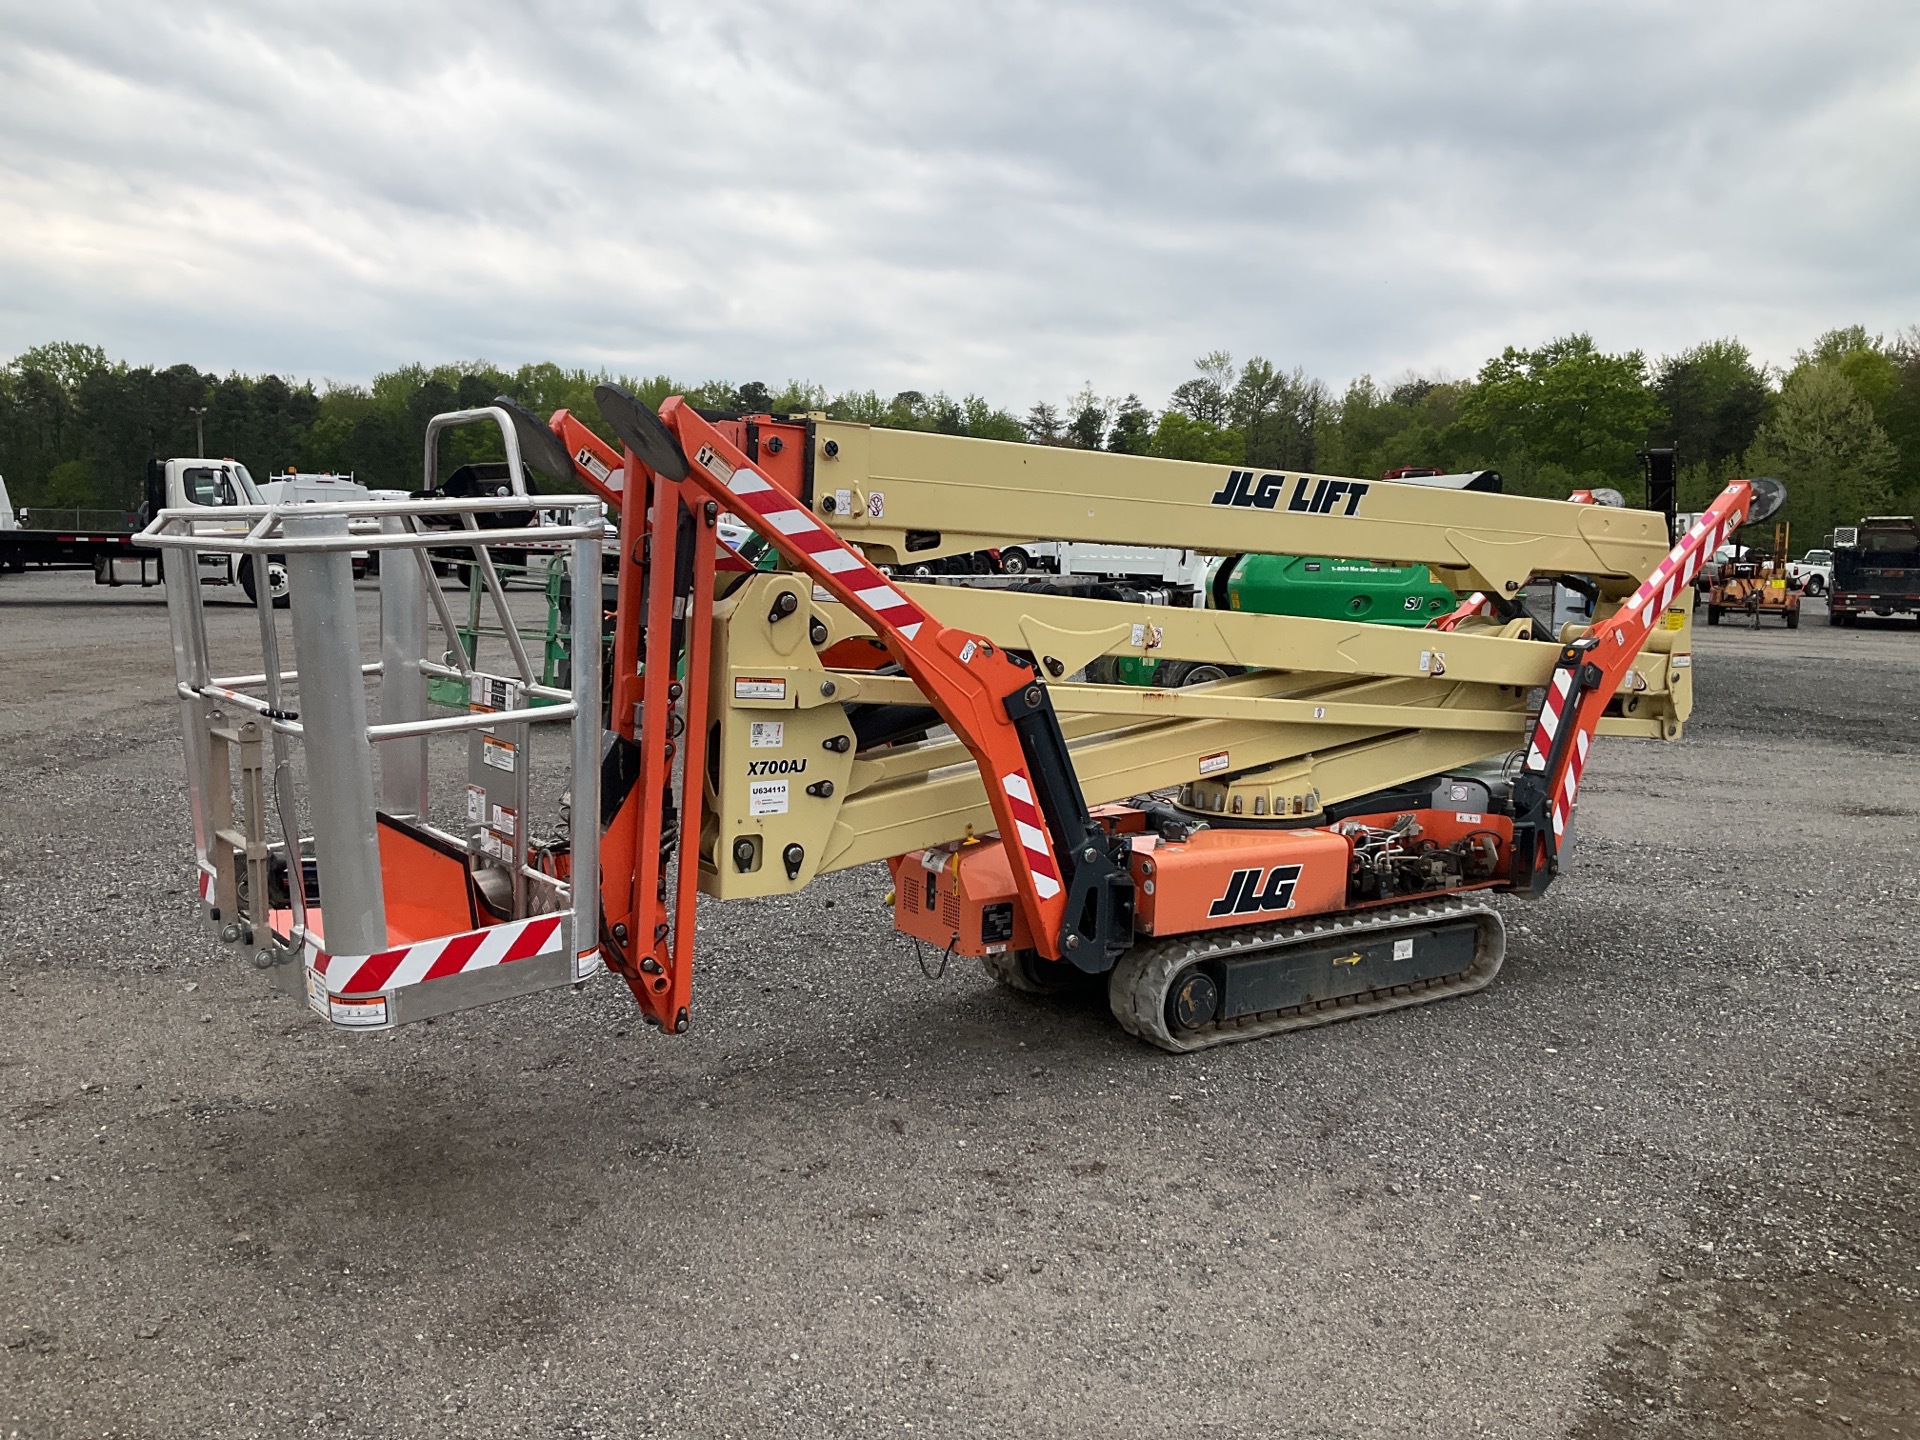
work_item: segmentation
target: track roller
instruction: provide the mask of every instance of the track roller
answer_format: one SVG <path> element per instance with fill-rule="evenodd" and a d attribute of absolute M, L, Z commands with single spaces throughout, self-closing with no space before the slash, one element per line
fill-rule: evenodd
<path fill-rule="evenodd" d="M 1500 914 L 1486 905 L 1457 897 L 1290 923 L 1148 941 L 1126 952 L 1109 976 L 1109 1001 L 1113 1014 L 1127 1031 L 1170 1052 L 1183 1053 L 1429 1002 L 1479 990 L 1492 981 L 1504 958 L 1505 934 Z"/>

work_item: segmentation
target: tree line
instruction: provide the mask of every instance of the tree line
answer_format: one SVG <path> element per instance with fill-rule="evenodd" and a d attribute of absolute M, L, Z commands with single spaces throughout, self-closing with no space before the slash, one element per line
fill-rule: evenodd
<path fill-rule="evenodd" d="M 413 490 L 421 484 L 425 427 L 430 416 L 511 395 L 543 415 L 564 406 L 598 428 L 592 386 L 613 377 L 655 405 L 672 393 L 721 411 L 815 412 L 874 425 L 1263 468 L 1373 477 L 1398 466 L 1501 470 L 1510 493 L 1563 497 L 1572 490 L 1612 486 L 1637 502 L 1642 449 L 1671 444 L 1680 453 L 1682 508 L 1701 509 L 1728 477 L 1771 473 L 1788 483 L 1796 540 L 1803 546 L 1868 513 L 1913 513 L 1920 505 L 1920 326 L 1889 339 L 1855 326 L 1828 331 L 1784 368 L 1762 364 L 1736 339 L 1712 340 L 1652 362 L 1640 351 L 1605 353 L 1584 333 L 1489 358 L 1471 380 L 1409 377 L 1385 385 L 1364 374 L 1338 391 L 1300 369 L 1218 351 L 1203 355 L 1157 410 L 1136 394 L 1104 398 L 1088 387 L 1061 404 L 1042 401 L 1017 414 L 975 394 L 831 392 L 818 385 L 679 381 L 529 364 L 509 372 L 483 362 L 397 368 L 362 386 L 123 364 L 90 345 L 60 342 L 31 348 L 0 366 L 0 469 L 18 506 L 135 508 L 147 459 L 193 453 L 203 430 L 208 451 L 241 460 L 258 477 L 285 470 L 351 472 L 370 485 Z M 497 436 L 474 427 L 447 436 L 442 469 L 499 455 Z"/>

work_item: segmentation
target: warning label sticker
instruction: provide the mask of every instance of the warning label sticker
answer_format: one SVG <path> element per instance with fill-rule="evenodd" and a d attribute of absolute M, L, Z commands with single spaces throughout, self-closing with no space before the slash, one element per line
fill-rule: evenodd
<path fill-rule="evenodd" d="M 502 835 L 510 837 L 516 833 L 516 811 L 503 806 L 495 805 L 492 810 L 492 827 Z"/>
<path fill-rule="evenodd" d="M 784 780 L 751 782 L 749 789 L 749 816 L 762 816 L 789 813 L 788 782 Z"/>
<path fill-rule="evenodd" d="M 470 686 L 470 711 L 499 711 L 519 708 L 522 694 L 522 686 L 511 678 L 475 673 Z"/>
<path fill-rule="evenodd" d="M 1393 960 L 1398 961 L 1412 959 L 1414 950 L 1414 941 L 1410 938 L 1396 939 L 1393 943 Z"/>
<path fill-rule="evenodd" d="M 467 803 L 466 814 L 469 821 L 477 824 L 484 823 L 486 818 L 488 795 L 487 791 L 483 786 L 468 784 L 467 789 Z"/>
<path fill-rule="evenodd" d="M 749 748 L 782 748 L 784 744 L 784 721 L 761 722 L 750 722 L 749 731 Z"/>
<path fill-rule="evenodd" d="M 734 468 L 714 451 L 711 446 L 703 445 L 696 454 L 696 462 L 722 483 L 729 482 L 734 473 Z"/>
<path fill-rule="evenodd" d="M 589 448 L 583 446 L 574 455 L 575 464 L 585 469 L 597 479 L 603 483 L 607 480 L 611 472 L 609 467 Z"/>
<path fill-rule="evenodd" d="M 516 767 L 516 748 L 514 744 L 490 735 L 482 735 L 482 760 L 487 766 L 512 774 Z"/>
<path fill-rule="evenodd" d="M 1229 768 L 1229 752 L 1223 751 L 1199 758 L 1198 766 L 1199 772 L 1202 776 L 1224 772 Z"/>
<path fill-rule="evenodd" d="M 309 967 L 306 971 L 306 983 L 308 1000 L 311 1008 L 324 1017 L 329 1016 L 328 999 L 324 983 L 316 971 Z"/>
<path fill-rule="evenodd" d="M 782 678 L 737 677 L 734 682 L 734 699 L 739 700 L 770 700 L 778 701 L 786 699 L 786 681 Z"/>
<path fill-rule="evenodd" d="M 586 979 L 602 968 L 603 961 L 600 950 L 597 948 L 577 953 L 573 968 L 573 977 L 576 981 Z"/>
<path fill-rule="evenodd" d="M 867 511 L 869 518 L 876 519 L 884 518 L 885 512 L 885 501 L 884 492 L 875 491 L 869 493 L 867 500 Z"/>
<path fill-rule="evenodd" d="M 329 1017 L 336 1026 L 359 1028 L 385 1026 L 388 1021 L 388 1002 L 386 996 L 360 997 L 335 997 L 329 999 Z"/>
<path fill-rule="evenodd" d="M 1664 621 L 1666 628 L 1671 631 L 1679 631 L 1685 627 L 1687 617 L 1685 611 L 1678 608 L 1667 610 Z"/>

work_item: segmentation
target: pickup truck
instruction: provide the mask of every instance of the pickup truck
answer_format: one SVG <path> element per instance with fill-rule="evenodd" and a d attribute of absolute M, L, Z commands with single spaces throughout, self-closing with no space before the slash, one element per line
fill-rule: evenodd
<path fill-rule="evenodd" d="M 149 461 L 145 502 L 124 530 L 43 529 L 32 526 L 33 514 L 25 513 L 26 525 L 18 523 L 0 483 L 0 568 L 22 571 L 29 565 L 51 568 L 92 568 L 96 585 L 158 584 L 159 556 L 133 547 L 132 534 L 161 508 L 206 507 L 208 528 L 223 529 L 218 510 L 236 505 L 366 499 L 371 492 L 348 475 L 288 473 L 257 485 L 245 466 L 231 459 L 180 458 Z M 288 593 L 285 567 L 271 558 L 262 568 L 265 577 L 256 577 L 252 558 L 202 552 L 198 557 L 202 585 L 236 585 L 257 605 L 263 588 L 272 604 L 285 607 Z M 364 557 L 356 557 L 356 571 L 364 566 Z"/>
<path fill-rule="evenodd" d="M 1787 569 L 1789 582 L 1807 595 L 1820 596 L 1832 588 L 1834 552 L 1827 549 L 1808 550 L 1799 560 L 1789 562 Z"/>

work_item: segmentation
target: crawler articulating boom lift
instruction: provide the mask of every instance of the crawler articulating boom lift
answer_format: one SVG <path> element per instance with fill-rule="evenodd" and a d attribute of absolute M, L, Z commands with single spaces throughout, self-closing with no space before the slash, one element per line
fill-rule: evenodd
<path fill-rule="evenodd" d="M 394 921 L 338 945 L 326 920 L 360 896 L 332 880 L 327 831 L 316 822 L 314 867 L 281 806 L 281 841 L 197 825 L 204 891 L 272 968 L 299 959 L 310 1001 L 337 1024 L 380 1026 L 580 978 L 604 961 L 625 979 L 649 1021 L 675 1034 L 691 1024 L 696 892 L 725 899 L 796 892 L 820 874 L 886 859 L 900 931 L 949 952 L 979 957 L 1003 984 L 1037 993 L 1104 976 L 1115 1015 L 1130 1032 L 1177 1052 L 1447 997 L 1488 984 L 1505 953 L 1502 922 L 1478 891 L 1541 892 L 1567 857 L 1579 780 L 1597 733 L 1677 739 L 1691 704 L 1691 579 L 1725 536 L 1783 498 L 1774 482 L 1735 481 L 1676 546 L 1661 515 L 1607 506 L 1014 445 L 803 418 L 707 417 L 676 397 L 655 412 L 606 385 L 598 402 L 625 450 L 616 453 L 565 411 L 546 424 L 504 402 L 491 413 L 534 465 L 620 505 L 619 576 L 604 729 L 596 666 L 577 667 L 569 703 L 528 710 L 521 680 L 475 676 L 495 713 L 364 726 L 383 748 L 379 813 L 367 778 L 360 824 L 333 815 L 334 850 L 378 833 L 376 869 L 419 895 L 429 874 L 469 894 L 456 922 Z M 1204 552 L 1337 554 L 1424 565 L 1463 599 L 1428 630 L 1154 605 L 1150 597 L 904 584 L 878 567 L 1039 540 L 1172 545 Z M 473 731 L 465 836 L 433 826 L 424 794 L 387 785 L 387 751 L 435 726 Z M 528 729 L 544 720 L 574 727 L 571 839 L 532 840 L 523 778 L 501 824 L 498 768 L 527 760 Z M 190 759 L 238 704 L 290 734 L 286 695 L 250 699 L 181 662 Z M 1101 655 L 1208 662 L 1229 678 L 1175 690 L 1074 682 Z M 1596 596 L 1594 624 L 1549 636 L 1523 603 L 1529 580 L 1566 576 Z M 775 545 L 787 568 L 767 574 L 732 570 L 714 535 L 730 513 Z M 418 640 L 381 648 L 381 701 L 414 670 L 440 674 Z M 570 927 L 506 952 L 499 928 L 565 912 Z M 590 547 L 575 543 L 575 655 L 598 645 L 578 583 Z M 232 883 L 236 840 L 265 868 L 253 890 Z M 326 666 L 330 685 L 349 684 L 358 650 Z M 569 535 L 585 537 L 597 508 L 580 499 Z M 289 547 L 267 515 L 252 543 Z M 293 685 L 314 689 L 304 652 Z M 395 516 L 396 546 L 418 521 Z M 556 944 L 569 963 L 538 967 Z"/>

